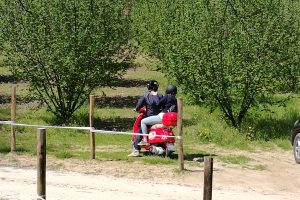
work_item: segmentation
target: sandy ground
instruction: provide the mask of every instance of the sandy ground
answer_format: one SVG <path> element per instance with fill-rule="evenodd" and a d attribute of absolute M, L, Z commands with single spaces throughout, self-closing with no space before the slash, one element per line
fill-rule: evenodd
<path fill-rule="evenodd" d="M 198 200 L 203 199 L 202 195 L 203 191 L 203 163 L 199 162 L 189 166 L 185 165 L 185 169 L 184 173 L 180 173 L 176 170 L 177 166 L 163 165 L 143 165 L 137 157 L 134 162 L 106 161 L 81 161 L 73 159 L 68 159 L 64 160 L 47 157 L 47 190 L 46 195 L 47 199 L 58 200 L 70 199 L 75 200 L 87 199 L 92 200 L 134 200 L 138 199 L 151 200 L 155 199 L 166 200 Z M 213 197 L 214 200 L 287 200 L 297 199 L 300 195 L 300 165 L 295 164 L 291 151 L 278 150 L 271 152 L 266 151 L 248 152 L 235 152 L 235 154 L 245 154 L 252 158 L 252 162 L 247 166 L 223 164 L 214 158 Z M 20 200 L 37 199 L 36 190 L 36 158 L 29 156 L 19 156 L 12 154 L 0 154 L 0 199 L 9 199 Z M 262 165 L 266 168 L 263 170 L 254 170 L 252 166 Z"/>

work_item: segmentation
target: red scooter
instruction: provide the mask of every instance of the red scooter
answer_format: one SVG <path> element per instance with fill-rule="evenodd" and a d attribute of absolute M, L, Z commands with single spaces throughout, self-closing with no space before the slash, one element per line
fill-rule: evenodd
<path fill-rule="evenodd" d="M 163 155 L 167 157 L 171 157 L 170 156 L 175 150 L 174 144 L 175 142 L 175 136 L 172 129 L 176 126 L 177 122 L 177 113 L 173 112 L 169 112 L 164 114 L 162 120 L 162 124 L 156 125 L 154 125 L 148 129 L 148 141 L 149 145 L 144 146 L 140 146 L 150 152 L 157 155 Z M 141 120 L 146 117 L 146 111 L 145 106 L 138 111 L 139 114 L 135 121 L 133 128 L 133 133 L 139 133 L 141 125 Z M 136 135 L 132 135 L 132 141 L 135 141 Z"/>

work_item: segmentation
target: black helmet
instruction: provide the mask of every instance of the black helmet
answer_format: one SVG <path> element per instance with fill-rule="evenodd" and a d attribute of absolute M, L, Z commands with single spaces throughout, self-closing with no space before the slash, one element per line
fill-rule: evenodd
<path fill-rule="evenodd" d="M 153 91 L 157 91 L 159 86 L 158 82 L 155 80 L 150 80 L 147 84 L 147 89 Z"/>
<path fill-rule="evenodd" d="M 174 85 L 168 85 L 166 89 L 166 94 L 170 94 L 175 95 L 177 94 L 177 87 Z"/>

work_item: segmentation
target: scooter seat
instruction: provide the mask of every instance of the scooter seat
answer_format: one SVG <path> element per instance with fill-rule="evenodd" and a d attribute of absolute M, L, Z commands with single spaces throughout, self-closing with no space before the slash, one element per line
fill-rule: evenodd
<path fill-rule="evenodd" d="M 164 128 L 168 128 L 164 125 L 162 124 L 154 124 L 156 125 L 152 125 L 151 128 L 151 129 Z"/>

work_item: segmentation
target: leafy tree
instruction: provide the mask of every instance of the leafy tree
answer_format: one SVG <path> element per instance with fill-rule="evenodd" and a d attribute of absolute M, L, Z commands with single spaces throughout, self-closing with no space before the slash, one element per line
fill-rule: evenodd
<path fill-rule="evenodd" d="M 268 97 L 278 90 L 279 86 L 287 83 L 286 72 L 293 76 L 296 82 L 299 82 L 299 66 L 299 3 L 295 1 L 271 0 L 251 0 L 247 1 L 239 0 L 212 0 L 153 0 L 151 1 L 136 1 L 133 11 L 133 25 L 136 36 L 143 49 L 161 60 L 164 64 L 161 68 L 170 78 L 174 77 L 186 93 L 196 101 L 200 102 L 204 101 L 213 108 L 219 106 L 227 120 L 235 127 L 239 127 L 248 110 L 259 103 L 269 101 Z"/>
<path fill-rule="evenodd" d="M 56 0 L 46 1 L 12 0 L 10 1 L 0 0 L 0 37 L 2 34 L 2 52 L 6 59 L 5 63 L 12 71 L 17 76 L 24 80 L 29 82 L 31 91 L 39 99 L 44 102 L 47 106 L 59 119 L 68 120 L 72 115 L 86 100 L 93 89 L 99 86 L 108 86 L 128 68 L 132 53 L 131 49 L 128 45 L 128 40 L 130 36 L 129 27 L 129 17 L 125 13 L 127 4 L 125 0 Z"/>

